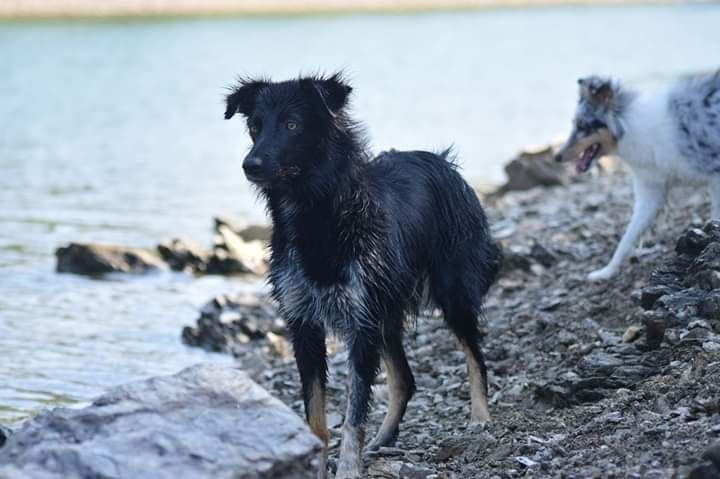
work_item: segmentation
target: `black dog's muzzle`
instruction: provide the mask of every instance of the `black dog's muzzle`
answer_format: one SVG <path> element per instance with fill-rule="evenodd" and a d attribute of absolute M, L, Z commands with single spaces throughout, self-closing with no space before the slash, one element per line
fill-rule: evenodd
<path fill-rule="evenodd" d="M 263 180 L 263 162 L 261 158 L 257 156 L 248 156 L 244 161 L 242 166 L 245 174 L 248 180 L 252 182 L 258 182 Z"/>

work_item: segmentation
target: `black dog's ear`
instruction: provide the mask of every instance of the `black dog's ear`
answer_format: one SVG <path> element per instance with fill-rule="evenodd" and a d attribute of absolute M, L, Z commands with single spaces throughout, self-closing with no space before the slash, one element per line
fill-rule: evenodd
<path fill-rule="evenodd" d="M 337 73 L 328 78 L 315 78 L 302 80 L 304 86 L 311 89 L 314 95 L 319 99 L 322 106 L 332 115 L 334 115 L 341 111 L 348 103 L 349 95 L 352 91 L 352 87 L 347 84 L 340 73 Z"/>
<path fill-rule="evenodd" d="M 241 79 L 238 85 L 232 89 L 232 92 L 226 96 L 226 108 L 224 116 L 226 120 L 231 118 L 238 112 L 246 116 L 250 115 L 254 109 L 257 96 L 260 90 L 269 84 L 266 80 L 251 80 Z"/>
<path fill-rule="evenodd" d="M 317 82 L 319 84 L 325 100 L 329 109 L 334 112 L 337 112 L 347 105 L 348 99 L 352 89 L 342 77 L 342 73 L 335 73 L 333 76 L 327 79 L 322 79 Z"/>

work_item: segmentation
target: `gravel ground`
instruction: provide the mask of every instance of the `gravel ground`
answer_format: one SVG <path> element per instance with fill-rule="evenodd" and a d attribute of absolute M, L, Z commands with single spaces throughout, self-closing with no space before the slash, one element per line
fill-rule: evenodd
<path fill-rule="evenodd" d="M 694 477 L 720 477 L 720 261 L 711 247 L 679 256 L 674 250 L 679 237 L 689 226 L 702 227 L 710 211 L 705 197 L 695 189 L 678 189 L 666 211 L 616 279 L 603 283 L 587 283 L 585 275 L 608 260 L 629 216 L 631 200 L 629 180 L 623 173 L 578 177 L 568 186 L 513 193 L 484 202 L 508 257 L 506 270 L 487 300 L 484 349 L 489 366 L 492 422 L 484 427 L 469 427 L 469 393 L 463 355 L 439 318 L 432 312 L 409 326 L 405 343 L 419 390 L 411 401 L 396 445 L 366 459 L 368 477 L 508 478 L 513 477 L 686 477 L 695 467 Z M 289 349 L 271 307 L 263 306 L 228 316 L 227 305 L 206 316 L 205 326 L 211 329 L 223 310 L 224 320 L 214 326 L 234 329 L 217 348 L 234 353 L 265 387 L 302 415 L 298 378 Z M 340 346 L 332 345 L 328 414 L 332 431 L 331 458 L 337 455 L 345 396 L 345 355 Z M 387 391 L 382 374 L 375 388 L 375 407 L 370 417 L 369 438 L 381 422 L 386 406 Z M 694 230 L 682 236 L 691 243 L 705 232 Z M 720 226 L 717 239 L 714 247 L 720 248 Z M 717 470 L 708 459 L 718 460 Z"/>

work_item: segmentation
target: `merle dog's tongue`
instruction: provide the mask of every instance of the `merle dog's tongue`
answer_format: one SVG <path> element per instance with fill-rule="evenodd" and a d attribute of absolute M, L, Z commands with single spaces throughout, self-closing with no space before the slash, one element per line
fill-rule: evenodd
<path fill-rule="evenodd" d="M 587 171 L 591 166 L 596 154 L 598 148 L 594 144 L 583 151 L 581 156 L 576 163 L 576 173 L 583 173 Z"/>

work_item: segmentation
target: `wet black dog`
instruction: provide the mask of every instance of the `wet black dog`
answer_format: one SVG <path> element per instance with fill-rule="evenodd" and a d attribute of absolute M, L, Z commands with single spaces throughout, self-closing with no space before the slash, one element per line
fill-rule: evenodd
<path fill-rule="evenodd" d="M 402 346 L 403 323 L 408 315 L 417 315 L 426 285 L 432 301 L 443 310 L 446 322 L 458 337 L 468 359 L 473 421 L 488 421 L 486 369 L 479 344 L 478 320 L 483 298 L 496 277 L 501 261 L 500 249 L 491 240 L 485 215 L 475 194 L 444 153 L 389 151 L 371 160 L 359 127 L 346 114 L 350 88 L 338 73 L 330 78 L 310 77 L 276 83 L 264 80 L 242 80 L 227 98 L 226 120 L 238 112 L 245 116 L 254 145 L 242 164 L 247 178 L 257 186 L 266 199 L 273 222 L 270 282 L 291 334 L 301 379 L 307 418 L 313 431 L 327 446 L 328 436 L 325 419 L 326 353 L 326 329 L 342 336 L 349 351 L 349 393 L 337 478 L 360 477 L 361 456 L 372 385 L 382 358 L 386 366 L 390 395 L 389 410 L 371 448 L 393 443 L 407 404 L 414 391 L 414 380 Z M 325 451 L 321 475 L 325 475 Z"/>

